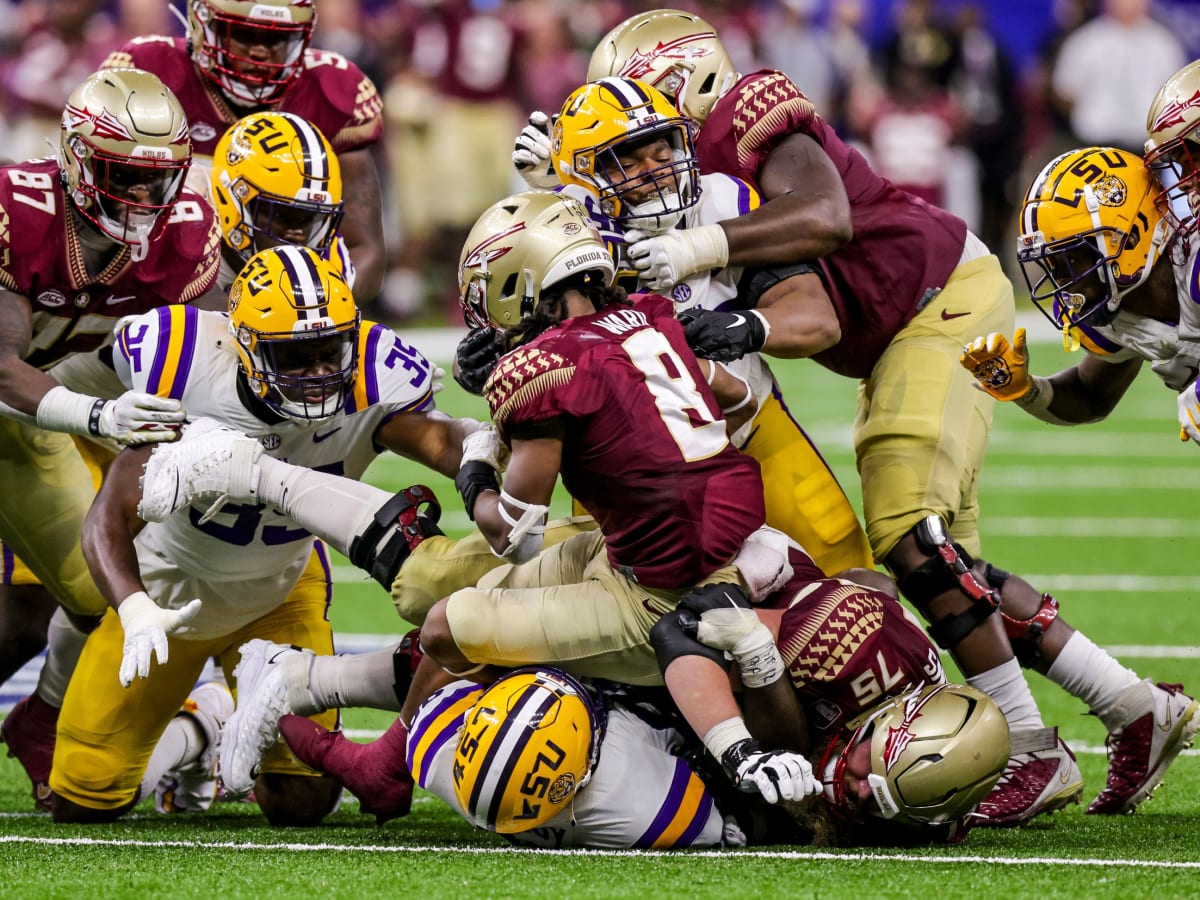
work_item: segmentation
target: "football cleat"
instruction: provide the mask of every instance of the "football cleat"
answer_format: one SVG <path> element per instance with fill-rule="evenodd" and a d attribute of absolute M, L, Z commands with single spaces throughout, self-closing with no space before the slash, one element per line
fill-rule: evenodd
<path fill-rule="evenodd" d="M 37 807 L 46 811 L 51 811 L 52 793 L 48 784 L 51 771 L 56 739 L 56 729 L 60 710 L 50 705 L 35 692 L 18 702 L 0 724 L 0 737 L 8 746 L 8 755 L 18 760 L 32 782 L 32 795 Z"/>
<path fill-rule="evenodd" d="M 206 522 L 229 500 L 243 501 L 252 500 L 257 489 L 258 469 L 256 464 L 263 451 L 259 441 L 208 419 L 198 419 L 187 426 L 178 441 L 171 444 L 172 453 L 152 453 L 146 463 L 140 480 L 141 496 L 137 512 L 145 522 L 161 522 L 178 510 L 200 500 L 212 503 L 199 521 Z"/>
<path fill-rule="evenodd" d="M 1073 753 L 1064 741 L 1058 737 L 1056 727 L 1012 732 L 1012 755 L 996 787 L 980 804 L 973 816 L 973 827 L 1008 827 L 1021 825 L 1041 814 L 1055 811 L 1080 801 L 1084 782 Z"/>
<path fill-rule="evenodd" d="M 198 757 L 190 763 L 164 773 L 155 789 L 155 807 L 160 814 L 200 812 L 208 809 L 216 798 L 218 786 L 217 763 L 224 724 L 234 709 L 234 700 L 228 688 L 222 684 L 210 682 L 198 686 L 188 698 L 177 715 L 192 718 L 204 738 L 204 745 Z"/>
<path fill-rule="evenodd" d="M 1148 798 L 1161 783 L 1166 770 L 1178 754 L 1191 743 L 1200 727 L 1200 702 L 1184 693 L 1181 684 L 1150 684 L 1148 680 L 1139 683 L 1138 688 L 1149 686 L 1149 709 L 1126 724 L 1111 731 L 1106 740 L 1110 762 L 1106 786 L 1087 808 L 1087 814 L 1113 815 L 1133 813 L 1139 804 Z"/>
<path fill-rule="evenodd" d="M 309 719 L 288 714 L 279 720 L 279 731 L 297 758 L 314 770 L 328 774 L 338 781 L 360 801 L 360 809 L 365 813 L 375 815 L 378 824 L 407 815 L 411 808 L 414 782 L 406 762 L 407 731 L 398 718 L 378 740 L 367 745 L 350 741 L 339 731 L 330 731 Z"/>
<path fill-rule="evenodd" d="M 240 647 L 241 659 L 234 671 L 238 694 L 237 707 L 226 724 L 220 755 L 221 780 L 229 796 L 236 798 L 248 794 L 253 788 L 263 756 L 279 739 L 278 721 L 281 716 L 290 713 L 283 661 L 291 656 L 312 655 L 312 651 L 255 638 Z"/>

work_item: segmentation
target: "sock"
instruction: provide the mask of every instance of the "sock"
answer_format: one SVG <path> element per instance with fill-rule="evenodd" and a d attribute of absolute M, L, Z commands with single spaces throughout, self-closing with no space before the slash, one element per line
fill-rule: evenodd
<path fill-rule="evenodd" d="M 1122 698 L 1122 694 L 1142 681 L 1137 674 L 1122 665 L 1078 630 L 1068 640 L 1048 671 L 1046 677 L 1083 702 L 1101 719 L 1109 732 L 1130 722 L 1130 697 Z M 1151 701 L 1148 686 L 1144 696 L 1148 705 Z"/>
<path fill-rule="evenodd" d="M 308 659 L 307 692 L 315 705 L 313 709 L 298 708 L 293 699 L 289 670 L 285 668 L 285 679 L 289 684 L 289 702 L 297 715 L 307 715 L 327 709 L 346 707 L 362 707 L 400 712 L 400 704 L 394 691 L 395 673 L 393 658 L 398 644 L 383 649 L 366 653 L 335 656 L 315 656 Z M 289 657 L 285 664 L 297 665 L 291 661 L 296 657 Z"/>
<path fill-rule="evenodd" d="M 1014 658 L 994 668 L 967 679 L 967 683 L 992 697 L 999 706 L 1007 721 L 1011 731 L 1045 728 L 1044 724 L 1018 662 Z"/>
<path fill-rule="evenodd" d="M 68 684 L 87 638 L 86 634 L 80 631 L 72 624 L 64 611 L 60 608 L 54 612 L 48 627 L 46 659 L 39 676 L 36 691 L 42 699 L 55 708 L 61 708 Z"/>
<path fill-rule="evenodd" d="M 172 718 L 155 747 L 143 776 L 138 795 L 139 799 L 153 795 L 159 782 L 166 773 L 185 766 L 198 758 L 204 747 L 205 738 L 196 722 L 189 716 L 183 715 Z"/>

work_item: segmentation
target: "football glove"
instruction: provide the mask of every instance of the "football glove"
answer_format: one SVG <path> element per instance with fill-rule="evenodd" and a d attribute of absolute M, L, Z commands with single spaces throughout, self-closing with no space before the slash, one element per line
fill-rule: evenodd
<path fill-rule="evenodd" d="M 36 423 L 44 429 L 111 439 L 122 445 L 175 441 L 186 415 L 179 400 L 129 390 L 114 400 L 104 400 L 73 392 L 60 385 L 50 389 L 40 401 L 36 413 Z"/>
<path fill-rule="evenodd" d="M 696 618 L 681 617 L 683 631 L 702 644 L 726 652 L 739 667 L 743 683 L 747 688 L 761 688 L 773 683 L 783 676 L 785 666 L 770 629 L 762 623 L 750 607 L 747 596 L 738 585 L 729 582 L 701 586 L 687 595 L 679 602 L 679 607 L 695 614 Z"/>
<path fill-rule="evenodd" d="M 723 754 L 721 762 L 726 772 L 737 787 L 744 792 L 759 792 L 766 802 L 774 804 L 781 800 L 798 801 L 822 791 L 822 786 L 813 776 L 811 764 L 800 754 L 781 751 L 764 751 L 755 740 L 748 739 L 737 742 Z"/>
<path fill-rule="evenodd" d="M 123 653 L 118 675 L 122 687 L 130 687 L 135 677 L 147 678 L 149 674 L 152 654 L 161 666 L 168 661 L 168 636 L 184 630 L 200 611 L 201 601 L 195 598 L 179 610 L 162 609 L 143 590 L 127 596 L 117 609 L 124 632 Z"/>
<path fill-rule="evenodd" d="M 1177 409 L 1180 426 L 1180 441 L 1192 440 L 1200 444 L 1200 392 L 1200 379 L 1197 379 L 1180 392 L 1177 399 Z"/>
<path fill-rule="evenodd" d="M 554 120 L 542 111 L 535 111 L 529 115 L 528 123 L 516 138 L 512 161 L 518 173 L 531 190 L 550 190 L 559 186 L 559 179 L 554 171 L 551 156 L 550 128 Z"/>
<path fill-rule="evenodd" d="M 470 434 L 463 440 L 460 467 L 474 461 L 483 462 L 502 475 L 505 470 L 510 453 L 509 449 L 500 438 L 494 427 L 489 425 Z"/>
<path fill-rule="evenodd" d="M 1017 328 L 1011 345 L 1003 333 L 994 332 L 984 337 L 979 337 L 964 347 L 960 359 L 961 365 L 973 374 L 979 387 L 994 398 L 1003 401 L 1012 401 L 1024 396 L 1031 390 L 1033 383 L 1028 371 L 1028 356 L 1025 328 Z"/>
<path fill-rule="evenodd" d="M 666 290 L 696 273 L 727 266 L 729 256 L 728 238 L 719 223 L 691 228 L 670 230 L 657 235 L 631 228 L 625 232 L 629 258 L 639 273 L 639 280 L 653 290 Z"/>
<path fill-rule="evenodd" d="M 454 377 L 457 383 L 470 394 L 481 396 L 486 382 L 503 352 L 502 338 L 499 332 L 491 328 L 478 328 L 470 331 L 457 345 L 454 369 Z"/>
<path fill-rule="evenodd" d="M 728 362 L 761 350 L 765 344 L 770 330 L 766 319 L 758 311 L 732 312 L 723 312 L 700 309 L 693 309 L 680 314 L 678 318 L 684 327 L 685 337 L 697 356 L 715 361 Z"/>

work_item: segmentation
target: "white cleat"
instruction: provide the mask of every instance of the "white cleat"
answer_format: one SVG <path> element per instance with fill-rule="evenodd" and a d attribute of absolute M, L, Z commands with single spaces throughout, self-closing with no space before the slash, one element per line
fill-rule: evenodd
<path fill-rule="evenodd" d="M 170 444 L 159 444 L 146 463 L 140 482 L 141 496 L 138 506 L 138 515 L 146 522 L 161 522 L 178 510 L 200 500 L 211 503 L 200 522 L 208 521 L 228 501 L 252 501 L 257 490 L 258 474 L 257 462 L 263 451 L 259 441 L 209 419 L 198 419 L 186 427 L 178 441 Z"/>
<path fill-rule="evenodd" d="M 217 764 L 224 724 L 234 709 L 234 701 L 229 689 L 222 684 L 210 682 L 195 688 L 177 715 L 190 717 L 200 729 L 206 743 L 198 758 L 189 764 L 165 773 L 156 785 L 155 806 L 159 813 L 175 813 L 198 812 L 208 809 L 215 798 L 218 786 Z"/>
<path fill-rule="evenodd" d="M 220 755 L 220 775 L 227 792 L 234 797 L 244 796 L 253 789 L 263 756 L 279 739 L 278 719 L 291 712 L 283 663 L 288 657 L 314 654 L 309 650 L 255 638 L 240 647 L 241 659 L 234 672 L 237 683 L 238 701 L 236 710 L 227 722 Z"/>

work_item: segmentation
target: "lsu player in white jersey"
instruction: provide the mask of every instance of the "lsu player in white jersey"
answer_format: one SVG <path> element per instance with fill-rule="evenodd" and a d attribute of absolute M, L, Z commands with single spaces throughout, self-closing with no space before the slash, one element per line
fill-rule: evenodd
<path fill-rule="evenodd" d="M 260 112 L 243 117 L 228 129 L 217 144 L 211 169 L 211 195 L 223 239 L 221 262 L 217 284 L 223 296 L 244 264 L 258 251 L 284 243 L 308 247 L 339 267 L 347 284 L 353 289 L 356 271 L 339 229 L 344 216 L 343 185 L 340 163 L 329 142 L 314 124 L 290 112 Z"/>
<path fill-rule="evenodd" d="M 626 288 L 636 290 L 636 270 L 623 259 L 626 241 L 633 243 L 641 235 L 706 225 L 748 213 L 762 203 L 758 192 L 744 181 L 724 174 L 699 175 L 691 138 L 692 126 L 659 90 L 629 78 L 609 77 L 581 86 L 566 99 L 550 137 L 552 166 L 564 192 L 584 202 L 617 260 L 620 272 L 635 279 Z M 808 550 L 826 573 L 872 565 L 866 537 L 851 504 L 820 453 L 788 409 L 765 357 L 796 355 L 778 341 L 794 324 L 774 318 L 769 308 L 790 291 L 789 278 L 813 270 L 802 264 L 760 269 L 729 267 L 699 273 L 674 286 L 669 293 L 685 329 L 714 326 L 712 316 L 693 324 L 688 312 L 699 309 L 722 311 L 721 326 L 731 335 L 746 328 L 755 332 L 761 352 L 721 361 L 748 384 L 758 404 L 754 416 L 731 437 L 737 447 L 760 462 L 764 484 L 768 524 L 786 533 Z"/>
<path fill-rule="evenodd" d="M 56 820 L 90 822 L 116 819 L 156 784 L 160 773 L 146 771 L 156 743 L 210 657 L 216 656 L 230 675 L 241 643 L 257 636 L 330 654 L 334 649 L 326 610 L 331 596 L 328 563 L 312 536 L 267 504 L 243 503 L 212 510 L 186 508 L 162 523 L 147 525 L 135 513 L 144 454 L 119 455 L 84 526 L 84 554 L 102 592 L 112 607 L 88 642 L 64 702 L 51 780 Z M 463 440 L 479 423 L 448 418 L 433 409 L 434 368 L 417 350 L 382 325 L 363 322 L 341 275 L 311 249 L 288 246 L 266 250 L 252 258 L 232 286 L 229 314 L 180 308 L 163 309 L 129 320 L 120 331 L 110 364 L 123 381 L 155 395 L 179 399 L 193 416 L 208 416 L 257 438 L 264 452 L 356 479 L 383 449 L 405 454 L 449 475 L 458 471 Z M 315 825 L 332 809 L 341 788 L 304 770 L 281 745 L 265 757 L 254 789 L 259 805 L 273 824 Z M 105 362 L 98 356 L 55 373 L 67 384 Z"/>
<path fill-rule="evenodd" d="M 1019 328 L 1011 341 L 1001 332 L 979 337 L 964 348 L 962 362 L 985 391 L 1001 401 L 1011 401 L 1041 421 L 1068 427 L 1103 420 L 1122 398 L 1145 362 L 1177 398 L 1184 436 L 1200 442 L 1200 400 L 1195 379 L 1200 363 L 1200 345 L 1184 338 L 1184 319 L 1200 300 L 1194 251 L 1187 253 L 1189 236 L 1172 230 L 1162 214 L 1162 190 L 1141 158 L 1120 149 L 1092 147 L 1070 151 L 1047 163 L 1028 189 L 1021 211 L 1018 254 L 1033 300 L 1063 334 L 1065 346 L 1086 351 L 1079 363 L 1048 378 L 1031 374 L 1024 330 Z M 1107 786 L 1086 810 L 1091 814 L 1130 813 L 1160 784 L 1167 768 L 1200 728 L 1200 703 L 1183 692 L 1182 685 L 1144 681 L 1068 626 L 1051 600 L 1027 617 L 1008 610 L 1003 613 L 1013 643 L 1035 651 L 1033 666 L 1086 702 L 1107 727 L 1110 762 Z M 1058 676 L 1057 671 L 1090 672 L 1089 679 Z M 1037 625 L 1029 632 L 1019 618 Z"/>

